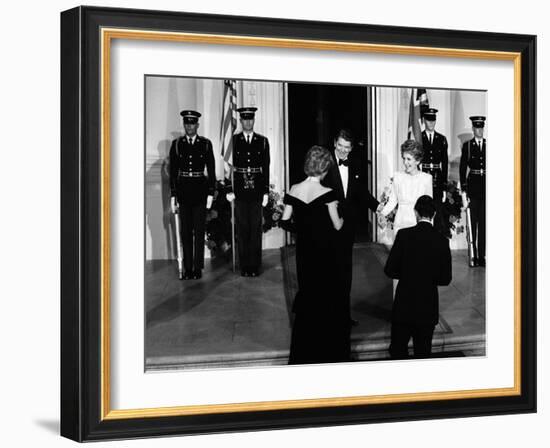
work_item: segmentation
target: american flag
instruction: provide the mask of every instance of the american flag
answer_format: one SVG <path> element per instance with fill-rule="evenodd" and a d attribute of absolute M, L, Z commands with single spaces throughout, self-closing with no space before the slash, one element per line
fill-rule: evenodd
<path fill-rule="evenodd" d="M 231 166 L 233 165 L 233 156 L 232 137 L 236 129 L 237 123 L 237 113 L 236 80 L 225 80 L 224 84 L 222 117 L 221 136 L 221 153 L 225 161 Z"/>
<path fill-rule="evenodd" d="M 422 143 L 422 132 L 421 121 L 422 115 L 425 109 L 429 108 L 429 104 L 426 89 L 412 89 L 409 112 L 409 116 L 408 139 L 413 138 L 418 142 Z"/>

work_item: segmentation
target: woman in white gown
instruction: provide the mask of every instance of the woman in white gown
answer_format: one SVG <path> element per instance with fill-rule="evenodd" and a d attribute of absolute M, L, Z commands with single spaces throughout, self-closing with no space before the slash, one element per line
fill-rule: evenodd
<path fill-rule="evenodd" d="M 419 166 L 421 162 L 423 154 L 422 146 L 414 140 L 407 140 L 401 146 L 401 151 L 404 168 L 404 171 L 396 172 L 394 175 L 387 203 L 381 209 L 380 214 L 385 217 L 397 206 L 397 210 L 393 225 L 394 237 L 401 228 L 411 227 L 416 225 L 416 219 L 414 211 L 414 206 L 418 198 L 423 195 L 428 195 L 433 198 L 432 181 L 432 176 L 419 170 Z"/>

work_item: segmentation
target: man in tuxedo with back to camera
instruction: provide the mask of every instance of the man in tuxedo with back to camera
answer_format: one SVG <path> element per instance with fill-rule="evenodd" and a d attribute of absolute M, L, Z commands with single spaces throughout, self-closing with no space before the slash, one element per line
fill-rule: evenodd
<path fill-rule="evenodd" d="M 204 252 L 206 217 L 206 209 L 211 209 L 216 180 L 215 165 L 212 144 L 210 140 L 197 134 L 200 113 L 193 110 L 184 110 L 180 114 L 183 118 L 183 124 L 185 135 L 172 141 L 169 154 L 170 164 L 171 207 L 173 213 L 179 212 L 177 219 L 181 220 L 181 231 L 184 260 L 184 270 L 183 279 L 201 279 L 204 265 Z"/>
<path fill-rule="evenodd" d="M 324 185 L 336 191 L 339 202 L 338 208 L 340 215 L 344 220 L 344 225 L 338 233 L 340 275 L 343 282 L 344 294 L 349 314 L 350 308 L 350 295 L 352 282 L 353 252 L 353 247 L 355 240 L 356 227 L 360 216 L 367 208 L 376 212 L 380 204 L 369 192 L 367 178 L 367 168 L 359 152 L 353 152 L 354 138 L 349 130 L 342 129 L 337 134 L 334 140 L 334 162 L 323 181 Z M 350 324 L 357 325 L 356 321 L 352 319 L 350 313 Z"/>
<path fill-rule="evenodd" d="M 446 286 L 451 282 L 452 276 L 451 254 L 448 239 L 433 228 L 433 220 L 436 209 L 435 201 L 429 196 L 423 195 L 417 201 L 414 208 L 417 221 L 417 226 L 399 229 L 385 266 L 384 271 L 387 276 L 398 281 L 392 312 L 390 354 L 393 359 L 406 359 L 408 355 L 408 344 L 411 336 L 413 340 L 414 357 L 425 358 L 431 355 L 433 332 L 439 320 L 439 303 L 438 286 Z"/>

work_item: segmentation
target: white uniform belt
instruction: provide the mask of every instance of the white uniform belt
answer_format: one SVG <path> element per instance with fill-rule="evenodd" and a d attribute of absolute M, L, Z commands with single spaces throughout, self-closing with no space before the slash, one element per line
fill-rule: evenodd
<path fill-rule="evenodd" d="M 441 169 L 442 165 L 441 163 L 433 163 L 425 164 L 427 163 L 423 163 L 421 164 L 423 169 Z"/>
<path fill-rule="evenodd" d="M 254 167 L 249 167 L 243 168 L 239 167 L 235 167 L 234 170 L 237 173 L 244 173 L 242 174 L 251 173 L 256 173 L 254 174 L 263 173 L 262 168 Z"/>
<path fill-rule="evenodd" d="M 204 177 L 204 172 L 198 171 L 184 171 L 180 170 L 179 172 L 179 176 L 184 177 Z"/>

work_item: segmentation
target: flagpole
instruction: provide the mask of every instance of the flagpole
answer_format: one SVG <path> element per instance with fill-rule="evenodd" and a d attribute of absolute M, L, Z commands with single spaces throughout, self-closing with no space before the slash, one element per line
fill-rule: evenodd
<path fill-rule="evenodd" d="M 235 226 L 235 198 L 231 203 L 231 217 L 232 239 L 232 262 L 233 272 L 237 271 L 236 270 L 236 249 Z M 234 171 L 232 166 L 230 166 L 231 180 L 231 185 L 234 193 Z"/>
<path fill-rule="evenodd" d="M 232 88 L 231 95 L 232 93 L 231 110 L 231 160 L 230 169 L 232 190 L 235 197 L 234 175 L 233 156 L 233 137 L 235 133 L 237 124 L 236 119 L 237 95 L 237 80 L 232 80 Z M 237 271 L 236 270 L 236 256 L 237 251 L 236 242 L 236 234 L 235 211 L 235 203 L 236 197 L 233 198 L 232 205 L 232 246 L 233 272 Z"/>
<path fill-rule="evenodd" d="M 230 172 L 231 186 L 233 197 L 231 204 L 231 213 L 232 255 L 232 269 L 234 273 L 236 269 L 236 246 L 235 223 L 234 171 L 232 159 L 233 143 L 233 136 L 235 132 L 237 124 L 236 119 L 236 80 L 224 80 L 224 99 L 222 115 L 222 154 Z M 225 177 L 225 168 L 224 170 L 224 179 Z"/>

